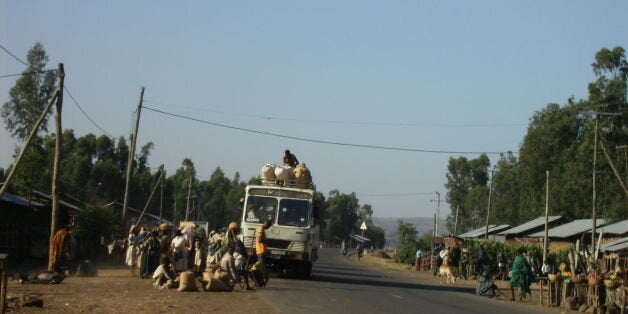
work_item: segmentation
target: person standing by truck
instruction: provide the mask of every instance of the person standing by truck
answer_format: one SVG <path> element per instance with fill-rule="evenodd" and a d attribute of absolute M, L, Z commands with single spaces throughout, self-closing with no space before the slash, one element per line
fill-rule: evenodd
<path fill-rule="evenodd" d="M 262 274 L 266 274 L 266 267 L 264 257 L 267 251 L 266 236 L 265 232 L 272 224 L 270 220 L 267 220 L 262 226 L 258 227 L 255 234 L 256 244 L 256 249 L 257 261 L 261 264 L 261 268 Z M 258 284 L 261 286 L 265 286 L 265 282 Z"/>

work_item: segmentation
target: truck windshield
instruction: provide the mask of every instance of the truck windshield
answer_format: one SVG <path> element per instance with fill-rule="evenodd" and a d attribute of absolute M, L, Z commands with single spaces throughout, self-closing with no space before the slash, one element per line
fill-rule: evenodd
<path fill-rule="evenodd" d="M 267 220 L 274 222 L 274 218 L 276 214 L 277 203 L 278 203 L 276 198 L 268 197 L 253 196 L 249 196 L 247 200 L 245 222 L 262 223 Z"/>
<path fill-rule="evenodd" d="M 310 202 L 302 200 L 286 199 L 282 199 L 280 203 L 279 210 L 278 224 L 281 225 L 288 226 L 303 227 L 308 226 L 309 222 L 309 216 Z"/>

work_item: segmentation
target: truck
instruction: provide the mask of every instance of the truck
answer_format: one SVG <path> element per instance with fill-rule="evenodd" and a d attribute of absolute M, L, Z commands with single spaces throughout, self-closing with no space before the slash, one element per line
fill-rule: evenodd
<path fill-rule="evenodd" d="M 292 270 L 302 277 L 307 278 L 311 276 L 313 264 L 318 258 L 317 254 L 320 243 L 319 208 L 320 200 L 313 184 L 299 184 L 291 180 L 262 180 L 262 185 L 246 185 L 243 207 L 241 227 L 243 242 L 250 254 L 255 254 L 255 232 L 265 221 L 270 221 L 272 225 L 266 232 L 267 255 L 265 257 L 266 263 L 275 271 L 285 271 Z"/>

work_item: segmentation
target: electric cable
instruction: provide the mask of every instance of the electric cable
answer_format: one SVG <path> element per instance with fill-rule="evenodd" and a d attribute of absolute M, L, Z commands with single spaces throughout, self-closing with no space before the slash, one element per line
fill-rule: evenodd
<path fill-rule="evenodd" d="M 308 142 L 332 145 L 376 149 L 386 150 L 401 151 L 425 153 L 448 154 L 474 154 L 478 155 L 482 154 L 493 155 L 501 155 L 509 152 L 490 152 L 468 151 L 453 151 L 437 150 L 421 149 L 397 147 L 361 144 L 347 143 L 325 140 L 319 140 L 285 135 L 271 132 L 255 130 L 218 123 L 169 112 L 145 106 L 142 107 L 150 111 L 201 123 L 218 127 L 241 131 L 251 133 L 266 135 L 276 137 Z"/>

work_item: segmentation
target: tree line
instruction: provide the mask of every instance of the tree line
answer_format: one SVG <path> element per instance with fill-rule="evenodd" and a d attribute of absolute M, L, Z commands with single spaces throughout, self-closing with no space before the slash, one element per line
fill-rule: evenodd
<path fill-rule="evenodd" d="M 505 224 L 516 225 L 545 214 L 546 201 L 546 171 L 549 171 L 549 215 L 561 215 L 571 219 L 591 218 L 593 203 L 593 174 L 595 169 L 596 216 L 614 221 L 625 219 L 628 212 L 628 194 L 625 187 L 628 183 L 628 110 L 627 99 L 628 65 L 623 47 L 604 48 L 597 52 L 592 67 L 596 80 L 588 84 L 588 99 L 575 100 L 572 96 L 562 105 L 552 103 L 534 113 L 529 122 L 527 132 L 517 154 L 511 153 L 502 155 L 492 167 L 489 158 L 484 154 L 472 159 L 463 156 L 449 159 L 446 176 L 447 199 L 452 212 L 447 218 L 448 229 L 459 234 L 485 225 L 490 194 L 491 207 L 490 224 Z M 597 160 L 594 166 L 594 155 Z"/>

